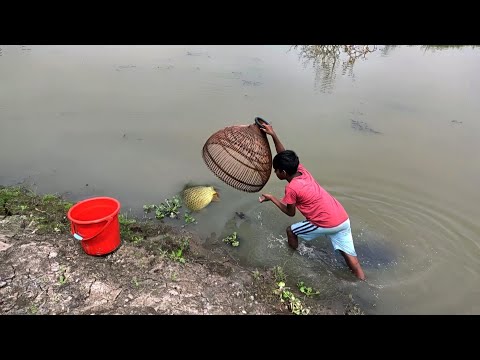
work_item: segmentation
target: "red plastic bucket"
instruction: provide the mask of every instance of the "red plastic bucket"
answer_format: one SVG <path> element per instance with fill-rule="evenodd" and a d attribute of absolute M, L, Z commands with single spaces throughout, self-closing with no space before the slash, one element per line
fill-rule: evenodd
<path fill-rule="evenodd" d="M 107 197 L 95 197 L 78 202 L 68 211 L 67 216 L 71 223 L 71 232 L 76 239 L 80 240 L 83 250 L 90 255 L 105 255 L 117 249 L 120 244 L 120 228 L 118 218 L 119 211 L 121 206 L 119 201 L 113 198 Z"/>

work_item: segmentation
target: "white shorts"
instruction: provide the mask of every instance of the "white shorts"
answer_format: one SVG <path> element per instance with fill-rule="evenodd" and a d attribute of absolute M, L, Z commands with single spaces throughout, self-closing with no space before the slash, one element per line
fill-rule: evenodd
<path fill-rule="evenodd" d="M 333 246 L 334 250 L 340 250 L 352 256 L 357 256 L 354 247 L 349 218 L 341 224 L 332 228 L 326 228 L 318 227 L 306 220 L 291 225 L 291 229 L 294 234 L 306 241 L 309 241 L 323 235 L 330 239 Z"/>

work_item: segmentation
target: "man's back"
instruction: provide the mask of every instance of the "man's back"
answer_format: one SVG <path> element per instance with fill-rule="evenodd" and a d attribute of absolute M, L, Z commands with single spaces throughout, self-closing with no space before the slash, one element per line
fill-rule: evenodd
<path fill-rule="evenodd" d="M 348 215 L 342 205 L 319 184 L 302 164 L 299 164 L 297 171 L 302 174 L 294 178 L 285 186 L 285 195 L 281 202 L 288 204 L 295 204 L 299 211 L 304 215 L 306 219 L 317 226 L 328 228 L 335 227 L 342 223 L 348 219 Z"/>

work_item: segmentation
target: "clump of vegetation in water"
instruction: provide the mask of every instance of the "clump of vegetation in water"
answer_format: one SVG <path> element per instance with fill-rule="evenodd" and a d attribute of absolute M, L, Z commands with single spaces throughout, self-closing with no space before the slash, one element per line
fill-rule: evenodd
<path fill-rule="evenodd" d="M 177 194 L 170 199 L 165 199 L 165 201 L 158 205 L 154 204 L 148 205 L 144 205 L 143 208 L 144 212 L 148 214 L 154 211 L 155 213 L 155 218 L 161 220 L 165 218 L 179 219 L 180 211 L 182 207 L 182 203 L 181 199 Z M 187 209 L 184 213 L 184 220 L 185 224 L 196 223 L 196 220 Z"/>
<path fill-rule="evenodd" d="M 234 232 L 232 234 L 224 238 L 223 237 L 223 242 L 225 242 L 229 244 L 234 247 L 238 247 L 239 245 L 239 241 L 237 237 L 237 233 L 235 232 Z"/>
<path fill-rule="evenodd" d="M 184 215 L 184 220 L 186 224 L 195 223 L 196 223 L 196 219 L 193 216 L 192 217 L 190 212 L 186 211 Z"/>
<path fill-rule="evenodd" d="M 274 294 L 279 296 L 281 302 L 285 304 L 287 308 L 294 314 L 299 315 L 306 315 L 310 313 L 310 309 L 304 306 L 299 298 L 296 297 L 289 287 L 286 287 L 286 279 L 287 277 L 282 267 L 280 266 L 275 266 L 273 269 L 273 273 L 276 283 L 276 287 L 273 291 Z M 296 285 L 300 284 L 304 285 L 303 282 L 300 282 Z"/>
<path fill-rule="evenodd" d="M 146 213 L 150 213 L 153 209 L 155 212 L 155 217 L 160 220 L 164 219 L 165 217 L 174 218 L 178 219 L 178 215 L 182 206 L 181 201 L 179 196 L 175 195 L 171 200 L 167 199 L 159 205 L 152 204 L 150 205 L 144 205 L 143 208 Z"/>
<path fill-rule="evenodd" d="M 317 291 L 316 291 L 311 287 L 307 287 L 303 281 L 299 281 L 297 284 L 299 291 L 307 296 L 319 295 L 321 293 Z"/>
<path fill-rule="evenodd" d="M 287 307 L 293 314 L 300 315 L 308 315 L 311 309 L 306 308 L 298 298 L 289 289 L 283 281 L 277 282 L 277 287 L 274 291 L 274 294 L 279 295 L 281 303 L 286 303 Z"/>
<path fill-rule="evenodd" d="M 70 223 L 66 216 L 67 212 L 74 204 L 65 200 L 59 195 L 54 194 L 38 195 L 31 190 L 24 187 L 14 186 L 16 187 L 6 187 L 0 186 L 0 219 L 15 215 L 25 215 L 33 221 L 36 227 L 35 232 L 39 234 L 47 234 L 52 233 L 65 234 L 69 232 L 70 227 Z"/>

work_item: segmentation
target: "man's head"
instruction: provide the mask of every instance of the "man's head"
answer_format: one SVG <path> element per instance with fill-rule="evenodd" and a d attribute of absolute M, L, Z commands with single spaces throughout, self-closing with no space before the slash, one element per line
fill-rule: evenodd
<path fill-rule="evenodd" d="M 289 176 L 294 175 L 297 171 L 299 163 L 299 159 L 295 152 L 291 150 L 285 150 L 280 152 L 274 157 L 273 162 L 273 166 L 275 173 L 280 180 L 284 180 Z"/>

